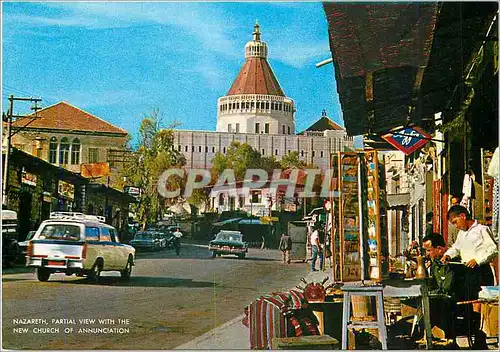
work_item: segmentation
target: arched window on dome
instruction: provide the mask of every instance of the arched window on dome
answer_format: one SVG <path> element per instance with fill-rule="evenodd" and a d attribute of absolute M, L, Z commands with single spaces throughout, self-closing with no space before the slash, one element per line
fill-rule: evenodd
<path fill-rule="evenodd" d="M 80 149 L 81 145 L 79 140 L 80 139 L 76 138 L 72 141 L 71 150 L 71 164 L 74 165 L 80 164 Z"/>
<path fill-rule="evenodd" d="M 56 138 L 54 137 L 53 136 L 50 140 L 49 145 L 49 163 L 55 164 L 57 161 L 57 151 L 58 143 Z"/>
<path fill-rule="evenodd" d="M 60 144 L 59 163 L 62 164 L 68 164 L 69 159 L 69 155 L 70 145 L 68 140 L 65 136 L 63 139 L 62 137 Z"/>

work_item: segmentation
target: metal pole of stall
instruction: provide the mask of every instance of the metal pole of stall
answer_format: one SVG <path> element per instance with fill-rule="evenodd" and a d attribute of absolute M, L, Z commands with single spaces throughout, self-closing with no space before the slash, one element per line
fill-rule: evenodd
<path fill-rule="evenodd" d="M 364 226 L 363 212 L 362 189 L 363 182 L 362 177 L 363 176 L 362 169 L 362 161 L 363 159 L 362 154 L 358 154 L 358 193 L 359 215 L 359 225 L 360 231 L 359 235 L 360 247 L 361 272 L 361 280 L 363 283 L 366 279 L 365 272 L 365 259 L 364 232 L 363 234 Z"/>

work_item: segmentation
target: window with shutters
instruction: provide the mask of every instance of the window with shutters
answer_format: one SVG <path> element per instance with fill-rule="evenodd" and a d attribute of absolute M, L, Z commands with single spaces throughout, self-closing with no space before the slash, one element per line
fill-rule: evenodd
<path fill-rule="evenodd" d="M 80 164 L 80 149 L 81 145 L 79 139 L 77 138 L 75 138 L 72 143 L 71 148 L 71 164 L 74 165 Z"/>
<path fill-rule="evenodd" d="M 59 163 L 64 165 L 69 163 L 69 157 L 70 145 L 68 140 L 65 136 L 63 139 L 62 137 L 60 144 Z"/>
<path fill-rule="evenodd" d="M 88 157 L 88 162 L 91 163 L 95 163 L 99 161 L 99 152 L 98 148 L 89 148 Z"/>
<path fill-rule="evenodd" d="M 57 151 L 58 143 L 56 138 L 54 137 L 53 136 L 50 140 L 49 147 L 49 163 L 55 164 L 57 161 Z"/>

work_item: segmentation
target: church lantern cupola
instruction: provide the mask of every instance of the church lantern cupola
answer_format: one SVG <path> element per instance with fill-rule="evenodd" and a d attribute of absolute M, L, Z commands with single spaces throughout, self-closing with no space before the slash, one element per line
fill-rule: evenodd
<path fill-rule="evenodd" d="M 233 83 L 226 96 L 220 97 L 218 103 L 217 132 L 285 134 L 295 134 L 294 116 L 295 112 L 294 101 L 290 98 L 286 97 L 278 81 L 267 60 L 268 54 L 267 44 L 261 40 L 260 26 L 257 22 L 254 26 L 253 37 L 245 46 L 245 62 Z"/>

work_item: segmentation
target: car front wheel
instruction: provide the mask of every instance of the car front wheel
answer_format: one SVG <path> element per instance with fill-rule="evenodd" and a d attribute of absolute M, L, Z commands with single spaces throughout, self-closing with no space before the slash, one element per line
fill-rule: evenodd
<path fill-rule="evenodd" d="M 244 254 L 246 253 L 242 253 L 238 254 L 238 256 L 239 259 L 244 259 L 246 255 Z"/>
<path fill-rule="evenodd" d="M 50 272 L 50 271 L 44 268 L 37 268 L 36 272 L 37 274 L 37 279 L 42 282 L 44 282 L 48 281 L 49 278 L 51 273 Z"/>

